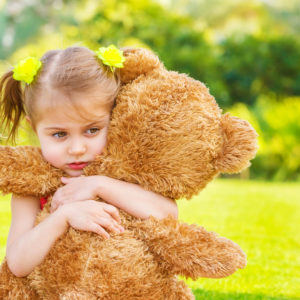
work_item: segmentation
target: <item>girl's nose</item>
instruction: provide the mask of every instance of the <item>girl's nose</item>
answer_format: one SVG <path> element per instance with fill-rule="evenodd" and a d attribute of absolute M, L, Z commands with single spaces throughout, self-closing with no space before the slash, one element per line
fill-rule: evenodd
<path fill-rule="evenodd" d="M 82 155 L 86 152 L 87 148 L 85 144 L 82 141 L 78 140 L 73 140 L 68 149 L 68 154 L 74 156 L 78 156 Z"/>

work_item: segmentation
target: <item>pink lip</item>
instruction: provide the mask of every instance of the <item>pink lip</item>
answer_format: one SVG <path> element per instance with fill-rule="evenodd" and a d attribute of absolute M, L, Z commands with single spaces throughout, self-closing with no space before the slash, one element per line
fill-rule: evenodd
<path fill-rule="evenodd" d="M 79 170 L 82 169 L 88 165 L 88 163 L 86 162 L 78 162 L 69 164 L 68 163 L 68 167 L 75 170 Z"/>

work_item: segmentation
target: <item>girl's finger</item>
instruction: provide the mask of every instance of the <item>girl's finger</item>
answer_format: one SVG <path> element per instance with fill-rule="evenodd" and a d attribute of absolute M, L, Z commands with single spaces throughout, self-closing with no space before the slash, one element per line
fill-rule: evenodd
<path fill-rule="evenodd" d="M 101 218 L 106 218 L 110 223 L 111 221 L 113 225 L 115 229 L 115 230 L 112 231 L 116 231 L 118 233 L 124 232 L 125 230 L 116 220 L 112 218 L 112 216 L 108 213 L 104 211 L 102 211 L 101 214 L 102 215 L 98 217 Z"/>
<path fill-rule="evenodd" d="M 59 193 L 55 195 L 54 196 L 51 201 L 51 207 L 52 211 L 55 211 L 59 206 L 63 204 L 63 200 L 62 202 L 61 197 L 59 197 Z"/>
<path fill-rule="evenodd" d="M 53 213 L 57 208 L 57 204 L 55 202 L 51 202 L 50 212 Z"/>
<path fill-rule="evenodd" d="M 121 233 L 121 230 L 116 226 L 114 224 L 113 220 L 110 220 L 104 217 L 99 217 L 101 218 L 98 218 L 96 222 L 103 227 L 104 227 L 110 231 L 117 233 Z"/>
<path fill-rule="evenodd" d="M 71 180 L 71 178 L 63 177 L 61 177 L 61 179 L 62 183 L 66 184 L 70 182 Z"/>
<path fill-rule="evenodd" d="M 121 231 L 119 232 L 124 232 L 125 230 L 123 226 L 122 226 L 114 220 L 113 219 L 114 225 Z"/>
<path fill-rule="evenodd" d="M 88 229 L 90 231 L 98 234 L 102 236 L 106 239 L 109 239 L 110 237 L 109 233 L 103 229 L 100 225 L 95 223 L 91 223 Z"/>
<path fill-rule="evenodd" d="M 124 232 L 126 230 L 114 220 L 112 220 L 113 222 L 113 224 L 116 229 L 118 233 Z"/>
<path fill-rule="evenodd" d="M 121 221 L 119 214 L 118 209 L 113 206 L 106 204 L 103 208 L 105 212 L 109 213 L 120 225 Z"/>

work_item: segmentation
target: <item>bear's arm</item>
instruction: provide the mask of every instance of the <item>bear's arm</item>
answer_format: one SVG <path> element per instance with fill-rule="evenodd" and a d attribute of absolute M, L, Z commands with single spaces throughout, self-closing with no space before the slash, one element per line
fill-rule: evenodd
<path fill-rule="evenodd" d="M 233 273 L 239 268 L 244 268 L 246 264 L 246 256 L 239 246 L 230 240 L 218 236 L 213 232 L 208 232 L 202 227 L 195 225 L 191 225 L 181 222 L 171 217 L 161 220 L 151 217 L 147 220 L 139 220 L 135 221 L 132 228 L 140 239 L 146 243 L 149 249 L 164 267 L 165 269 L 174 274 L 178 274 L 195 279 L 200 277 L 215 278 L 220 278 L 228 276 Z"/>
<path fill-rule="evenodd" d="M 6 194 L 9 193 L 13 193 L 26 196 L 31 195 L 39 197 L 53 193 L 61 185 L 60 178 L 64 173 L 60 170 L 53 167 L 43 159 L 40 148 L 29 146 L 19 146 L 15 147 L 5 146 L 0 146 L 0 191 Z"/>

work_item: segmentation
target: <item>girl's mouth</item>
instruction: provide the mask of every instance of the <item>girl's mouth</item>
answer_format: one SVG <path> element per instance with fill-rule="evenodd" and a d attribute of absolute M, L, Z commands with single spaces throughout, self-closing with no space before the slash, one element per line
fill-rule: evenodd
<path fill-rule="evenodd" d="M 82 169 L 88 165 L 88 163 L 86 162 L 77 162 L 69 164 L 68 165 L 69 168 L 74 170 L 78 170 Z"/>

